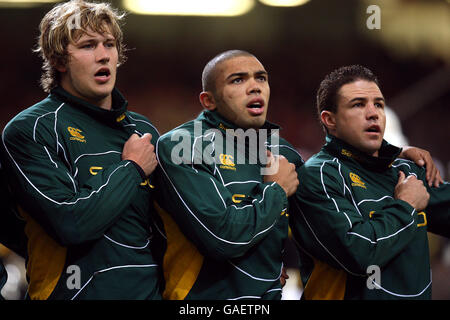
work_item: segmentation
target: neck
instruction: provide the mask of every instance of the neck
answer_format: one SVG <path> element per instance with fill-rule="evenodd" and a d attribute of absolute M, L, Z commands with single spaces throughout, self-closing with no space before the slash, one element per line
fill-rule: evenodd
<path fill-rule="evenodd" d="M 61 81 L 61 87 L 65 90 L 72 95 L 85 101 L 89 103 L 105 110 L 111 110 L 112 106 L 112 94 L 111 91 L 108 95 L 101 97 L 96 96 L 92 97 L 86 96 L 79 93 L 72 85 L 68 85 L 63 81 Z"/>
<path fill-rule="evenodd" d="M 86 101 L 101 108 L 105 110 L 111 110 L 112 106 L 112 98 L 111 94 L 106 97 L 102 99 L 97 101 L 92 101 L 88 100 Z"/>
<path fill-rule="evenodd" d="M 362 148 L 352 144 L 348 141 L 347 141 L 335 133 L 337 132 L 333 130 L 331 130 L 326 132 L 329 134 L 330 134 L 335 137 L 346 143 L 361 152 L 373 157 L 379 157 L 379 149 L 378 149 L 375 151 L 370 150 Z M 380 146 L 381 148 L 381 145 Z"/>

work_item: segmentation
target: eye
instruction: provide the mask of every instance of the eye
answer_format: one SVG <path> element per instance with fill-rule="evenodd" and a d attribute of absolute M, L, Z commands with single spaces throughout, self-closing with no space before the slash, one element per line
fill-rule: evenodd
<path fill-rule="evenodd" d="M 94 44 L 92 43 L 86 43 L 80 46 L 82 47 L 79 48 L 85 49 L 89 49 L 94 48 Z"/>
<path fill-rule="evenodd" d="M 231 83 L 235 84 L 239 84 L 243 82 L 243 78 L 239 78 L 241 77 L 233 79 L 232 79 Z"/>
<path fill-rule="evenodd" d="M 114 48 L 116 46 L 115 42 L 111 41 L 109 43 L 108 41 L 105 45 L 105 47 L 110 48 Z"/>
<path fill-rule="evenodd" d="M 375 103 L 375 106 L 378 108 L 384 109 L 384 104 L 382 103 Z"/>
<path fill-rule="evenodd" d="M 353 103 L 353 107 L 362 107 L 365 105 L 361 102 L 358 102 L 354 104 Z"/>
<path fill-rule="evenodd" d="M 262 82 L 266 82 L 267 80 L 267 76 L 263 75 L 260 75 L 256 77 L 257 80 Z"/>

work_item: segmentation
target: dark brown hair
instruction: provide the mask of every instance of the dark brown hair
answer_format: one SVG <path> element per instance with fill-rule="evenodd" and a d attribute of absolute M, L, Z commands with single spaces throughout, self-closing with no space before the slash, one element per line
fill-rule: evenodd
<path fill-rule="evenodd" d="M 341 67 L 328 74 L 320 84 L 316 97 L 316 105 L 319 118 L 322 111 L 326 110 L 335 113 L 337 110 L 338 93 L 341 87 L 347 84 L 360 80 L 364 80 L 376 83 L 379 87 L 379 83 L 377 78 L 372 71 L 365 67 L 358 65 L 350 65 Z"/>

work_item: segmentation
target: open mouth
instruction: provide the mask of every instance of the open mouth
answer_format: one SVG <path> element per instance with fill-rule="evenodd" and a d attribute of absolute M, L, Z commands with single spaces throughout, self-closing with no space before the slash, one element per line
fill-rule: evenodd
<path fill-rule="evenodd" d="M 246 106 L 248 111 L 253 115 L 259 115 L 263 113 L 264 111 L 264 100 L 259 98 L 258 98 L 251 100 Z"/>
<path fill-rule="evenodd" d="M 109 80 L 111 74 L 109 69 L 107 68 L 100 68 L 94 75 L 94 77 L 100 82 L 105 82 L 108 80 Z"/>
<path fill-rule="evenodd" d="M 380 133 L 381 131 L 380 127 L 377 125 L 372 125 L 368 127 L 365 131 L 371 133 Z"/>
<path fill-rule="evenodd" d="M 109 69 L 105 68 L 103 68 L 99 70 L 95 75 L 96 76 L 109 76 L 110 74 L 110 73 Z"/>

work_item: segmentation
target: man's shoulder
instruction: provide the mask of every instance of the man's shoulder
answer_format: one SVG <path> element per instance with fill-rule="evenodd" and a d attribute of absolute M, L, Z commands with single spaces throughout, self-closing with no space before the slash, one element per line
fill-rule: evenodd
<path fill-rule="evenodd" d="M 338 159 L 329 154 L 323 150 L 322 150 L 317 153 L 311 156 L 305 163 L 302 167 L 300 173 L 303 176 L 308 177 L 306 176 L 313 177 L 319 177 L 318 173 L 324 174 L 322 173 L 327 172 L 339 170 L 338 169 L 342 166 Z"/>
<path fill-rule="evenodd" d="M 160 141 L 161 143 L 166 144 L 172 141 L 178 141 L 182 138 L 188 138 L 193 140 L 197 137 L 202 136 L 207 129 L 205 122 L 200 120 L 190 120 L 174 128 L 162 135 L 161 134 Z"/>
<path fill-rule="evenodd" d="M 131 121 L 141 128 L 146 131 L 151 131 L 152 135 L 157 137 L 161 136 L 158 130 L 154 124 L 145 116 L 141 114 L 131 111 L 127 111 L 127 114 Z"/>
<path fill-rule="evenodd" d="M 349 168 L 337 158 L 322 150 L 310 157 L 300 169 L 298 173 L 300 184 L 300 194 L 303 196 L 310 194 L 315 194 L 326 195 L 321 192 L 326 188 L 336 188 L 336 190 L 341 189 L 344 178 L 343 177 L 347 175 Z"/>
<path fill-rule="evenodd" d="M 16 115 L 8 122 L 3 131 L 3 135 L 7 137 L 14 136 L 18 134 L 31 133 L 36 129 L 37 121 L 40 125 L 45 124 L 54 126 L 56 112 L 64 103 L 58 100 L 48 97 L 35 104 L 23 110 Z"/>
<path fill-rule="evenodd" d="M 314 168 L 322 166 L 326 163 L 331 163 L 329 164 L 336 163 L 336 165 L 339 161 L 340 160 L 335 157 L 334 157 L 322 149 L 318 152 L 317 153 L 312 155 L 305 163 L 305 167 L 310 168 Z"/>
<path fill-rule="evenodd" d="M 395 168 L 404 172 L 408 175 L 412 174 L 418 176 L 416 177 L 421 178 L 425 173 L 425 169 L 424 167 L 420 167 L 410 160 L 400 158 L 396 158 L 392 163 L 390 167 Z"/>
<path fill-rule="evenodd" d="M 171 154 L 174 148 L 186 151 L 187 150 L 191 150 L 192 145 L 196 140 L 196 136 L 200 137 L 204 131 L 200 128 L 202 127 L 197 124 L 199 128 L 194 128 L 196 124 L 193 122 L 197 122 L 195 120 L 191 120 L 180 125 L 161 135 L 157 142 L 156 152 L 162 156 Z"/>
<path fill-rule="evenodd" d="M 270 146 L 268 146 L 272 149 L 278 147 L 279 149 L 279 154 L 284 156 L 285 157 L 291 162 L 296 164 L 297 165 L 302 165 L 304 162 L 304 160 L 300 153 L 298 149 L 296 148 L 290 143 L 285 139 L 279 136 L 279 140 L 278 144 L 275 144 L 272 139 Z"/>
<path fill-rule="evenodd" d="M 127 110 L 127 114 L 130 118 L 131 119 L 137 121 L 143 121 L 151 123 L 149 119 L 145 116 L 139 113 L 133 111 Z"/>

